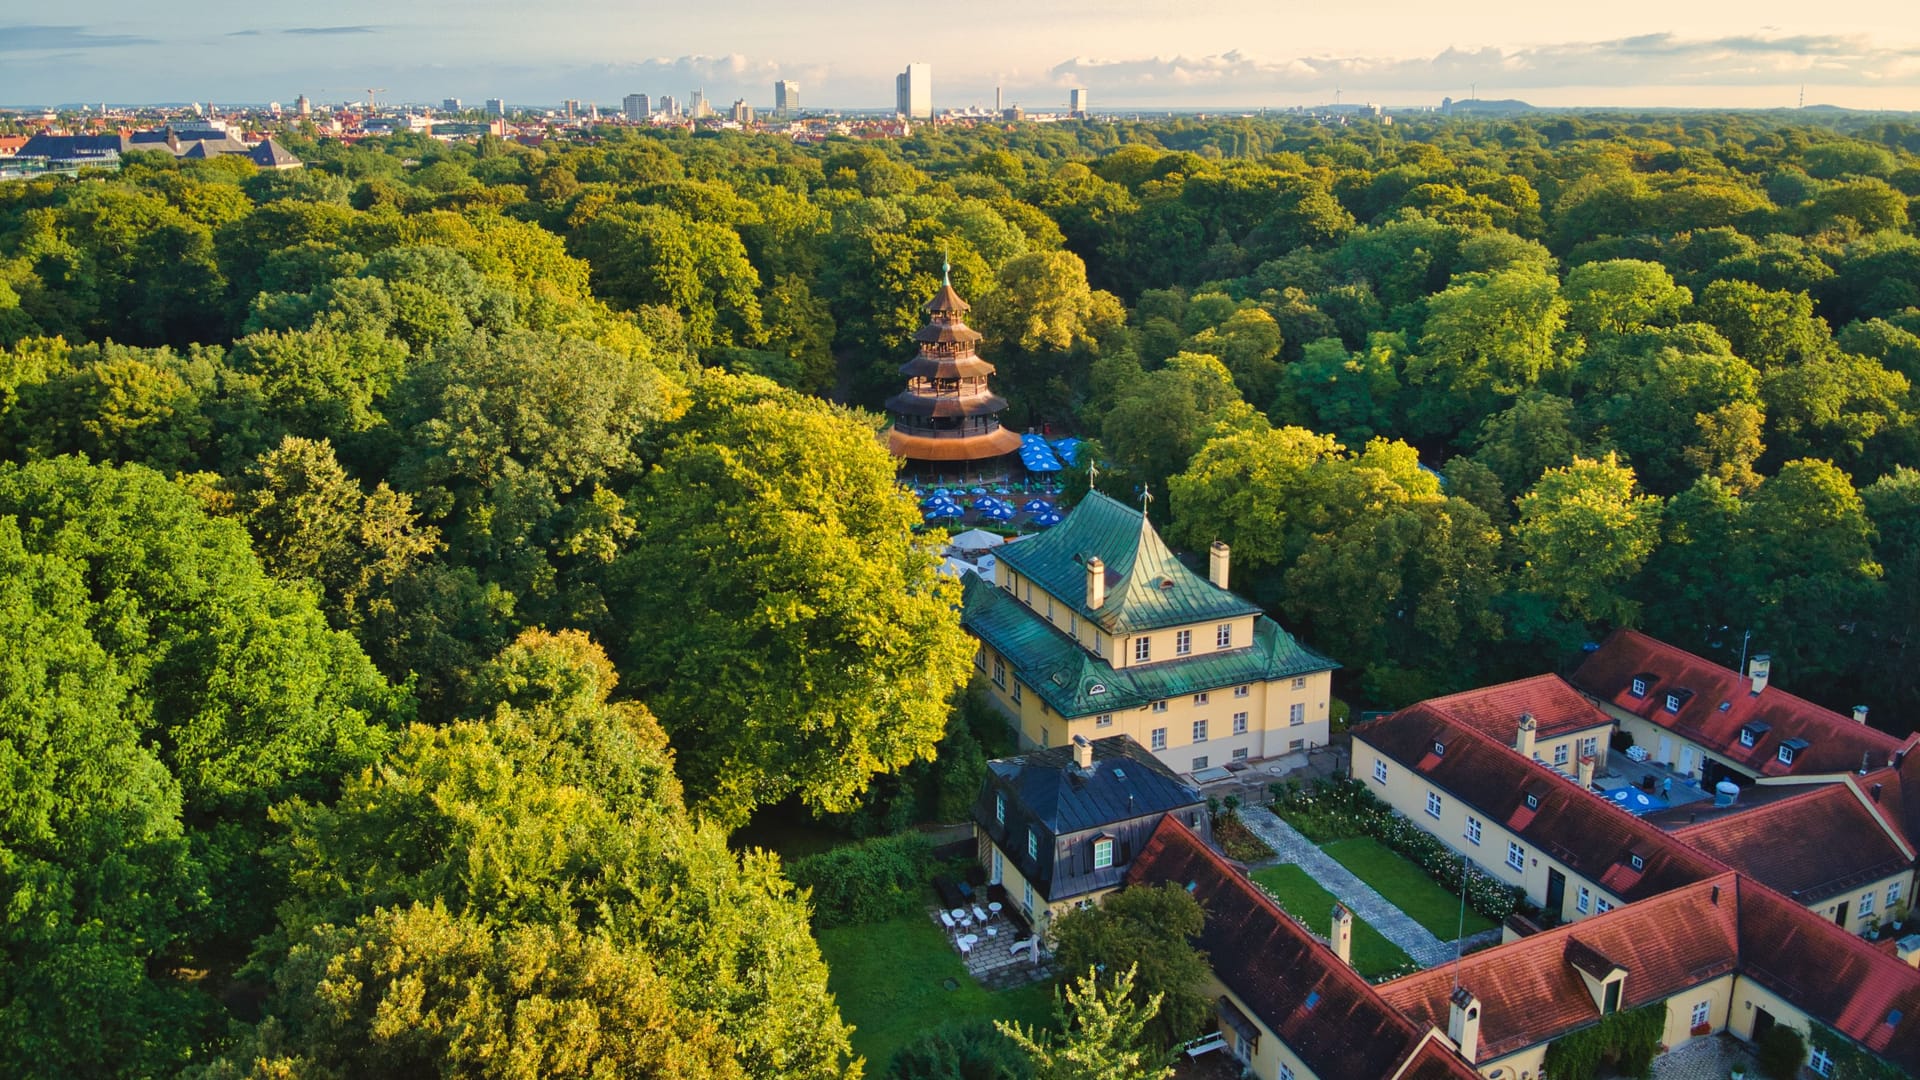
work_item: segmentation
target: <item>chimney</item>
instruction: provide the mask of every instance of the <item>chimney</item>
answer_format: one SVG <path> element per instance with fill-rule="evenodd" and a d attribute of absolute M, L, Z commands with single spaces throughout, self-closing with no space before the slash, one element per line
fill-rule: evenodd
<path fill-rule="evenodd" d="M 1595 768 L 1595 758 L 1589 755 L 1583 755 L 1577 761 L 1577 779 L 1580 786 L 1585 790 L 1592 790 Z"/>
<path fill-rule="evenodd" d="M 1920 967 L 1920 934 L 1912 934 L 1901 938 L 1896 943 L 1896 954 L 1901 961 L 1913 967 Z"/>
<path fill-rule="evenodd" d="M 1877 803 L 1881 801 L 1883 786 L 1881 783 L 1875 783 L 1871 785 L 1870 794 L 1873 801 Z"/>
<path fill-rule="evenodd" d="M 1083 771 L 1091 770 L 1093 763 L 1093 748 L 1091 742 L 1083 735 L 1074 735 L 1072 741 L 1072 750 L 1074 763 L 1076 767 Z"/>
<path fill-rule="evenodd" d="M 1091 610 L 1097 610 L 1104 605 L 1106 587 L 1104 562 L 1098 556 L 1089 558 L 1086 562 L 1087 582 L 1086 587 L 1087 607 Z"/>
<path fill-rule="evenodd" d="M 1334 952 L 1342 962 L 1351 965 L 1350 957 L 1353 920 L 1352 912 L 1343 905 L 1336 902 L 1332 910 L 1331 944 Z"/>
<path fill-rule="evenodd" d="M 1463 1058 L 1470 1064 L 1475 1062 L 1478 1051 L 1481 1003 L 1463 986 L 1456 986 L 1451 994 L 1447 1035 L 1454 1042 Z"/>
<path fill-rule="evenodd" d="M 1218 588 L 1226 591 L 1229 587 L 1230 548 L 1225 542 L 1217 540 L 1211 543 L 1209 551 L 1209 581 Z"/>
<path fill-rule="evenodd" d="M 1853 721 L 1862 725 L 1867 725 L 1868 707 L 1864 705 L 1855 705 L 1852 710 Z"/>
<path fill-rule="evenodd" d="M 1531 713 L 1523 713 L 1519 720 L 1514 746 L 1515 750 L 1523 757 L 1530 759 L 1534 756 L 1537 722 Z"/>
<path fill-rule="evenodd" d="M 1751 680 L 1751 691 L 1753 695 L 1757 696 L 1767 687 L 1770 675 L 1770 655 L 1762 653 L 1752 657 L 1749 663 L 1748 674 Z"/>

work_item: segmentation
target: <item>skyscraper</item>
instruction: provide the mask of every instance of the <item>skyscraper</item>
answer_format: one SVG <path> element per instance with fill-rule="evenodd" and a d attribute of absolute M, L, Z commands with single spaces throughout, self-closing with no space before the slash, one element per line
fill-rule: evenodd
<path fill-rule="evenodd" d="M 754 108 L 743 99 L 736 99 L 731 108 L 729 115 L 732 121 L 741 125 L 750 126 L 755 122 Z"/>
<path fill-rule="evenodd" d="M 702 88 L 691 91 L 687 110 L 689 116 L 695 119 L 699 119 L 710 115 L 710 107 L 706 101 Z"/>
<path fill-rule="evenodd" d="M 1070 90 L 1069 112 L 1075 118 L 1085 118 L 1087 114 L 1087 90 L 1080 88 Z"/>
<path fill-rule="evenodd" d="M 649 95 L 643 93 L 627 94 L 623 100 L 623 112 L 628 120 L 632 121 L 645 120 L 651 115 Z"/>
<path fill-rule="evenodd" d="M 660 112 L 668 118 L 673 120 L 681 115 L 680 106 L 676 98 L 670 95 L 663 95 L 660 104 Z"/>
<path fill-rule="evenodd" d="M 444 112 L 455 113 L 462 111 L 462 99 L 449 97 L 443 100 L 442 108 Z"/>
<path fill-rule="evenodd" d="M 931 86 L 931 64 L 914 61 L 896 79 L 896 113 L 911 119 L 930 119 L 933 114 Z"/>
<path fill-rule="evenodd" d="M 497 117 L 505 117 L 507 111 L 504 99 L 486 99 L 485 110 L 489 115 Z"/>
<path fill-rule="evenodd" d="M 785 119 L 799 110 L 799 88 L 797 83 L 781 79 L 774 84 L 775 109 L 778 115 Z"/>

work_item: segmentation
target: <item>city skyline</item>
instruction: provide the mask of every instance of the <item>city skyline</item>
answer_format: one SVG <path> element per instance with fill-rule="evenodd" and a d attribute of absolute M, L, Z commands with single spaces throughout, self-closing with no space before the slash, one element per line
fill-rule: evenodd
<path fill-rule="evenodd" d="M 1385 0 L 1358 22 L 1342 12 L 1230 0 L 1175 19 L 1143 0 L 1035 5 L 985 0 L 964 25 L 943 26 L 940 53 L 987 59 L 943 66 L 935 109 L 992 105 L 996 86 L 1030 110 L 1065 110 L 1071 89 L 1085 88 L 1103 109 L 1291 106 L 1329 101 L 1432 104 L 1445 97 L 1521 98 L 1543 106 L 1791 107 L 1805 86 L 1807 103 L 1920 110 L 1920 26 L 1898 40 L 1880 29 L 1915 24 L 1900 0 L 1866 0 L 1837 14 L 1775 0 L 1685 8 L 1630 0 L 1594 10 L 1535 12 L 1524 22 L 1494 11 L 1463 11 Z M 317 26 L 311 9 L 278 0 L 158 11 L 134 0 L 88 0 L 54 23 L 0 25 L 0 105 L 183 101 L 288 102 L 303 92 L 318 103 L 363 99 L 365 86 L 386 87 L 382 100 L 437 104 L 444 98 L 558 104 L 570 98 L 612 106 L 629 93 L 664 94 L 704 86 L 711 100 L 741 99 L 769 108 L 779 79 L 804 85 L 810 108 L 886 109 L 895 101 L 895 77 L 911 60 L 931 58 L 921 25 L 869 0 L 842 3 L 823 16 L 750 0 L 650 12 L 642 22 L 608 0 L 582 0 L 558 16 L 487 0 L 456 5 L 427 0 L 400 11 L 363 0 L 340 0 Z"/>

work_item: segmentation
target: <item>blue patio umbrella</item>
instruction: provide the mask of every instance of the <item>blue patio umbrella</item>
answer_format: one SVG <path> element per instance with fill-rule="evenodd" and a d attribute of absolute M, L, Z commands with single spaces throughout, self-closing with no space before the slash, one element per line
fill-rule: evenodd
<path fill-rule="evenodd" d="M 1063 468 L 1058 459 L 1043 443 L 1039 446 L 1023 446 L 1021 453 L 1022 464 L 1031 472 L 1058 472 Z"/>
<path fill-rule="evenodd" d="M 1076 465 L 1078 452 L 1082 440 L 1071 437 L 1060 440 L 1053 444 L 1056 453 L 1069 466 Z"/>
<path fill-rule="evenodd" d="M 1667 801 L 1657 796 L 1647 794 L 1631 787 L 1622 787 L 1609 792 L 1607 797 L 1616 804 L 1636 815 L 1641 815 L 1670 806 Z"/>
<path fill-rule="evenodd" d="M 1047 513 L 1053 510 L 1052 504 L 1040 499 L 1031 499 L 1020 508 L 1025 512 L 1035 514 Z"/>
<path fill-rule="evenodd" d="M 1017 515 L 1012 507 L 1003 504 L 989 511 L 988 516 L 994 520 L 999 521 L 1008 521 L 1013 519 Z"/>
<path fill-rule="evenodd" d="M 1061 515 L 1055 512 L 1050 512 L 1038 515 L 1033 518 L 1034 524 L 1043 527 L 1050 527 L 1058 524 L 1064 519 Z"/>

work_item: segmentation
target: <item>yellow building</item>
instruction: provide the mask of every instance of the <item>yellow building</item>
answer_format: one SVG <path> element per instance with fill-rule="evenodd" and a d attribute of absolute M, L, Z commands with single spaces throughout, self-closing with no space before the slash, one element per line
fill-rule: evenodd
<path fill-rule="evenodd" d="M 994 703 L 1012 720 L 1023 746 L 1056 747 L 1074 739 L 1130 735 L 1176 772 L 1190 772 L 1311 749 L 1328 741 L 1333 661 L 1302 645 L 1258 608 L 1228 590 L 1229 553 L 1225 544 L 1212 545 L 1209 577 L 1202 578 L 1177 561 L 1143 514 L 1096 492 L 1088 495 L 1059 526 L 1039 536 L 997 548 L 996 583 L 969 577 L 962 623 L 980 642 L 975 666 Z"/>

